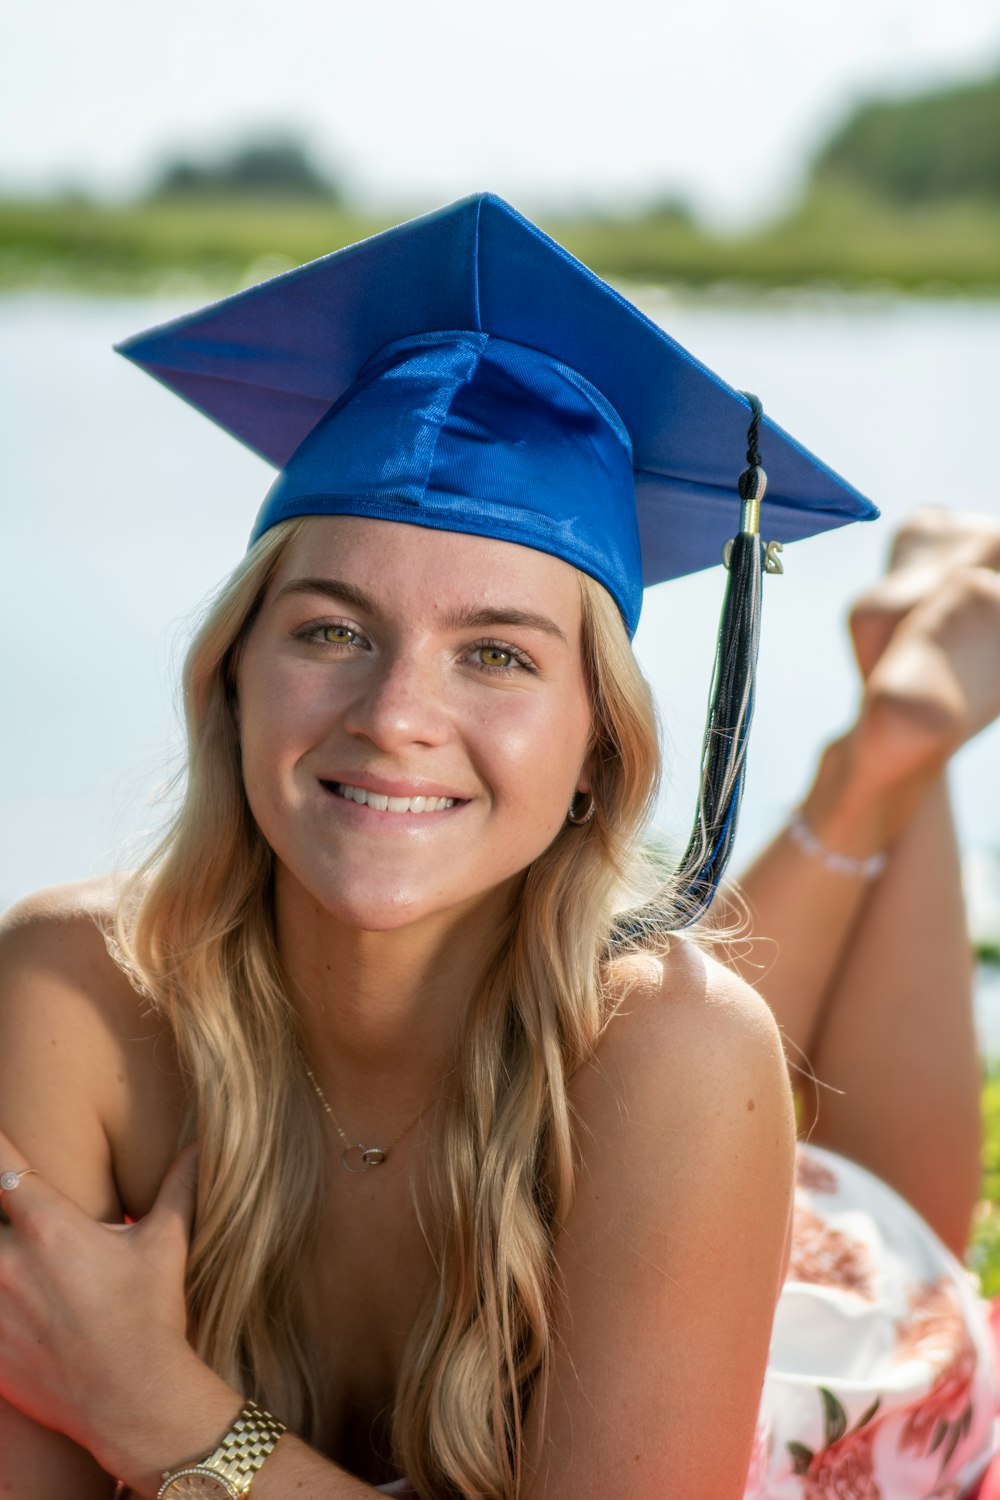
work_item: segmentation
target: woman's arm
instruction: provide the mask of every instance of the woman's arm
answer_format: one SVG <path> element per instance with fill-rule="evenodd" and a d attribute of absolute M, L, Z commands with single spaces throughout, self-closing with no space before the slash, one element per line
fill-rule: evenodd
<path fill-rule="evenodd" d="M 87 920 L 71 921 L 58 900 L 40 896 L 14 909 L 0 926 L 0 1127 L 20 1144 L 16 1159 L 0 1160 L 0 1171 L 31 1164 L 94 1219 L 121 1219 L 121 1210 L 112 1173 L 109 1145 L 99 1119 L 100 1078 L 109 1061 L 100 1021 L 87 993 L 94 956 L 92 939 L 98 937 Z M 90 1454 L 61 1434 L 30 1419 L 0 1399 L 0 1481 L 19 1500 L 51 1500 L 58 1495 L 73 1496 L 73 1500 L 109 1500 L 115 1485 Z M 9 1308 L 5 1305 L 0 1317 L 0 1331 L 8 1322 Z M 11 1233 L 0 1229 L 0 1240 Z"/>
<path fill-rule="evenodd" d="M 52 1500 L 56 1497 L 72 1496 L 74 1500 L 112 1500 L 115 1489 L 114 1481 L 99 1466 L 90 1454 L 68 1439 L 31 1421 L 5 1402 L 0 1401 L 0 1477 L 9 1482 L 10 1494 L 20 1500 Z"/>
<path fill-rule="evenodd" d="M 773 1313 L 784 1272 L 792 1190 L 795 1132 L 781 1043 L 768 1009 L 740 980 L 687 945 L 677 942 L 658 983 L 642 986 L 628 999 L 603 1040 L 595 1062 L 575 1083 L 581 1159 L 578 1199 L 556 1247 L 564 1297 L 548 1416 L 533 1411 L 528 1434 L 531 1476 L 525 1500 L 660 1500 L 669 1495 L 735 1500 L 743 1494 L 767 1357 Z"/>

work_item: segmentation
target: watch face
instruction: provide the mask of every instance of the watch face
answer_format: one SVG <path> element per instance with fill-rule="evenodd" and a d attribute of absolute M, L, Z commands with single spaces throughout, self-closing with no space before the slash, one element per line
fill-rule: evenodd
<path fill-rule="evenodd" d="M 220 1477 L 205 1469 L 194 1468 L 177 1473 L 167 1485 L 160 1491 L 161 1500 L 239 1500 L 239 1493 L 235 1488 Z"/>

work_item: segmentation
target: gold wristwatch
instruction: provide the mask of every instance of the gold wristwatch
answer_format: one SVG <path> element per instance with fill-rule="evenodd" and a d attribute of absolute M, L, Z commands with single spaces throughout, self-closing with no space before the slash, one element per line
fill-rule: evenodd
<path fill-rule="evenodd" d="M 218 1447 L 205 1459 L 165 1473 L 156 1500 L 244 1500 L 255 1476 L 285 1430 L 284 1424 L 249 1400 Z"/>

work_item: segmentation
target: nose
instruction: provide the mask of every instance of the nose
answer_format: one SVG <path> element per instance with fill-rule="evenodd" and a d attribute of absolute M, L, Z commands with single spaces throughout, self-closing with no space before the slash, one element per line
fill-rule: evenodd
<path fill-rule="evenodd" d="M 402 650 L 380 654 L 358 684 L 358 691 L 345 715 L 344 724 L 348 733 L 367 740 L 385 752 L 417 744 L 433 746 L 442 744 L 448 737 L 449 727 L 440 672 L 418 652 Z"/>

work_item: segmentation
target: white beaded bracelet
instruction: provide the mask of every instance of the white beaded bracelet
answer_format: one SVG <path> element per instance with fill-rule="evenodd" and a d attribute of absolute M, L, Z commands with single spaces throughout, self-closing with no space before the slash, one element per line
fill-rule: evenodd
<path fill-rule="evenodd" d="M 875 853 L 863 859 L 856 858 L 828 849 L 805 822 L 800 811 L 795 810 L 788 825 L 789 835 L 799 848 L 808 855 L 818 860 L 831 872 L 868 881 L 878 878 L 884 871 L 888 862 L 888 856 L 884 851 Z"/>

